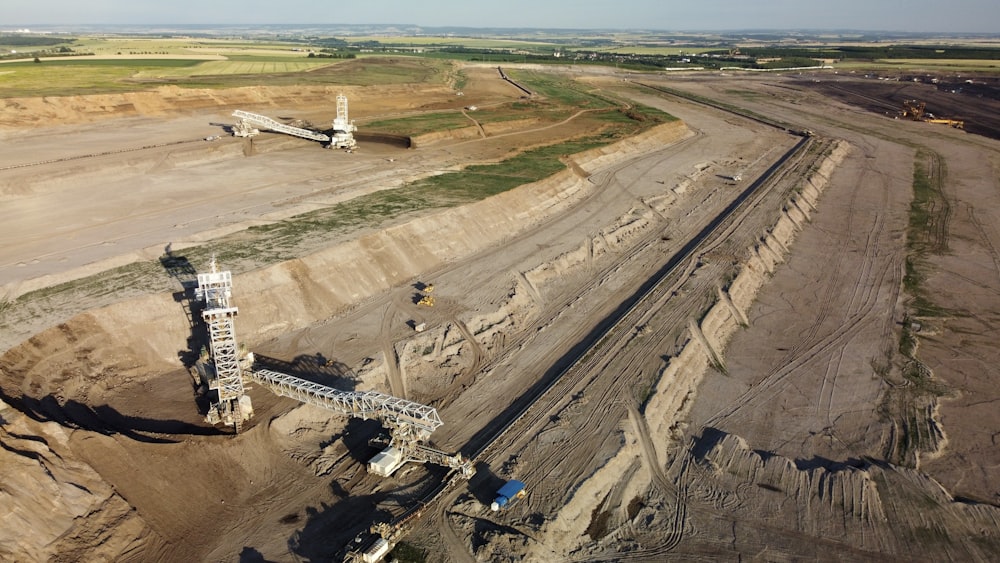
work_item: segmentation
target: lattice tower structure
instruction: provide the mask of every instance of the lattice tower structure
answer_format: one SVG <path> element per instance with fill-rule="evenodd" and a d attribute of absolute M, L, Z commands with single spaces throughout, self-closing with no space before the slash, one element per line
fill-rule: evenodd
<path fill-rule="evenodd" d="M 336 131 L 353 132 L 357 129 L 355 125 L 349 121 L 348 110 L 348 100 L 345 94 L 339 94 L 336 99 L 336 116 L 333 122 L 333 129 Z"/>
<path fill-rule="evenodd" d="M 238 308 L 231 305 L 232 287 L 232 276 L 230 271 L 218 271 L 213 257 L 210 272 L 198 274 L 198 287 L 195 294 L 205 302 L 206 306 L 201 315 L 208 326 L 211 352 L 215 374 L 214 386 L 218 394 L 218 411 L 223 420 L 231 420 L 237 431 L 241 429 L 243 418 L 240 408 L 240 400 L 245 394 L 238 354 L 234 320 L 238 313 Z"/>
<path fill-rule="evenodd" d="M 336 99 L 336 116 L 332 124 L 333 132 L 331 142 L 331 146 L 342 148 L 353 149 L 357 144 L 352 134 L 358 129 L 354 123 L 349 120 L 348 111 L 348 100 L 345 94 L 339 94 Z"/>

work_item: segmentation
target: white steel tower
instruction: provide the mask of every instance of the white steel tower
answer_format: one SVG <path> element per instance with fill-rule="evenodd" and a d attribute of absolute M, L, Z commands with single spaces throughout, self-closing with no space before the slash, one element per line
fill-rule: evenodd
<path fill-rule="evenodd" d="M 332 124 L 333 131 L 330 146 L 332 148 L 342 148 L 353 149 L 357 144 L 353 136 L 353 134 L 357 129 L 353 122 L 348 120 L 348 101 L 346 95 L 340 93 L 336 99 L 336 117 Z"/>
<path fill-rule="evenodd" d="M 218 402 L 212 404 L 208 418 L 212 423 L 222 422 L 235 427 L 237 433 L 241 430 L 242 422 L 253 415 L 249 397 L 245 395 L 234 327 L 234 319 L 238 312 L 237 308 L 231 305 L 232 276 L 230 271 L 219 272 L 213 255 L 209 273 L 198 274 L 198 287 L 195 295 L 206 304 L 202 315 L 208 327 L 213 368 L 208 378 L 209 388 L 217 390 Z"/>

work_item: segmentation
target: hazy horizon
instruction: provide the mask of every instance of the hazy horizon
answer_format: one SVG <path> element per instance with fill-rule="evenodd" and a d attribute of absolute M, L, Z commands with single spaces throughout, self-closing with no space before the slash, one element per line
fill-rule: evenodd
<path fill-rule="evenodd" d="M 21 3 L 0 8 L 0 27 L 6 30 L 36 26 L 183 26 L 187 25 L 230 26 L 280 25 L 305 26 L 365 25 L 411 27 L 458 27 L 476 29 L 500 29 L 507 28 L 680 31 L 791 30 L 881 32 L 993 34 L 1000 32 L 1000 5 L 994 0 L 954 0 L 946 5 L 928 0 L 912 0 L 906 3 L 847 0 L 811 7 L 792 0 L 774 0 L 763 7 L 737 0 L 709 0 L 669 3 L 658 0 L 628 0 L 616 3 L 580 0 L 567 9 L 565 2 L 517 0 L 480 5 L 454 0 L 428 0 L 424 2 L 334 3 L 311 0 L 290 0 L 280 3 L 257 1 L 214 0 L 210 3 L 200 0 L 176 0 L 166 3 L 137 0 L 89 0 L 85 5 L 76 0 L 52 0 L 44 3 Z"/>

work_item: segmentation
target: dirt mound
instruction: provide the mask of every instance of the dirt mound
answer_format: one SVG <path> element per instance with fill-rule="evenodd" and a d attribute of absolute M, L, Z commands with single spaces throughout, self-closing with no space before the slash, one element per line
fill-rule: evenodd
<path fill-rule="evenodd" d="M 70 431 L 56 422 L 39 423 L 3 405 L 0 412 L 0 464 L 4 469 L 4 481 L 0 496 L 5 511 L 0 537 L 0 560 L 126 560 L 145 544 L 151 533 L 129 504 L 88 464 L 78 459 L 70 449 Z"/>

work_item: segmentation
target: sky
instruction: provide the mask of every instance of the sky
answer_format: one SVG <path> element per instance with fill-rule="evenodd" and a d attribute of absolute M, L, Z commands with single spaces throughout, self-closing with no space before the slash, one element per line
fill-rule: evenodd
<path fill-rule="evenodd" d="M 1000 0 L 585 0 L 509 0 L 482 2 L 467 0 L 352 1 L 336 0 L 46 0 L 40 1 L 0 0 L 0 30 L 39 25 L 106 24 L 407 24 L 430 27 L 447 26 L 478 27 L 590 29 L 649 29 L 670 31 L 756 29 L 838 29 L 925 32 L 1000 33 Z"/>

